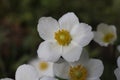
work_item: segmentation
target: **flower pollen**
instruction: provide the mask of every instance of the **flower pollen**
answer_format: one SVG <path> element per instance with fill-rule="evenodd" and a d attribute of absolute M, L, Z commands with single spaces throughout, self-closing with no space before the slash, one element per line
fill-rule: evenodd
<path fill-rule="evenodd" d="M 46 70 L 48 67 L 48 63 L 46 62 L 40 62 L 39 65 L 39 69 L 42 70 Z"/>
<path fill-rule="evenodd" d="M 61 29 L 63 30 L 57 30 L 59 31 L 55 32 L 55 38 L 59 45 L 60 45 L 64 46 L 69 45 L 72 39 L 70 34 L 67 30 Z"/>
<path fill-rule="evenodd" d="M 70 67 L 69 74 L 70 80 L 86 80 L 87 76 L 87 71 L 85 67 L 81 65 L 76 65 L 78 66 Z"/>
<path fill-rule="evenodd" d="M 114 38 L 114 34 L 110 33 L 106 34 L 103 38 L 103 41 L 108 43 L 109 42 Z"/>

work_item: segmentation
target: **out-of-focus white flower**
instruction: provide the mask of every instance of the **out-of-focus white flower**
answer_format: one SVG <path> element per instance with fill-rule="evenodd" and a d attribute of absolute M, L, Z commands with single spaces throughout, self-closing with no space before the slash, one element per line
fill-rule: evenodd
<path fill-rule="evenodd" d="M 120 57 L 118 57 L 117 62 L 118 68 L 115 69 L 114 72 L 117 79 L 118 80 L 120 80 Z"/>
<path fill-rule="evenodd" d="M 54 65 L 54 69 L 53 67 L 55 75 L 59 77 L 64 79 L 75 80 L 100 80 L 100 76 L 102 75 L 104 67 L 102 62 L 100 61 L 102 60 L 94 59 L 89 59 L 87 54 L 86 52 L 83 52 L 79 61 L 74 62 L 70 63 L 65 62 L 59 63 L 55 63 Z"/>
<path fill-rule="evenodd" d="M 7 78 L 4 78 L 0 79 L 1 80 L 13 80 L 15 79 Z"/>
<path fill-rule="evenodd" d="M 38 31 L 41 38 L 45 40 L 45 41 L 41 43 L 37 51 L 39 58 L 46 61 L 50 61 L 54 62 L 58 60 L 61 56 L 67 61 L 72 62 L 79 60 L 81 54 L 82 48 L 83 47 L 89 44 L 89 43 L 93 38 L 93 32 L 91 30 L 91 26 L 88 26 L 90 25 L 84 23 L 80 23 L 77 17 L 74 13 L 70 12 L 71 13 L 68 13 L 62 16 L 59 20 L 60 21 L 58 21 L 51 17 L 43 17 L 39 19 L 38 27 Z"/>
<path fill-rule="evenodd" d="M 47 76 L 43 77 L 39 80 L 59 80 L 53 77 L 50 77 Z"/>
<path fill-rule="evenodd" d="M 120 44 L 118 47 L 117 45 L 117 49 L 120 53 Z"/>
<path fill-rule="evenodd" d="M 37 72 L 35 68 L 32 66 L 24 64 L 24 65 L 19 66 L 16 72 L 15 79 L 16 80 L 39 80 L 39 77 Z"/>
<path fill-rule="evenodd" d="M 35 66 L 35 68 L 37 71 L 39 75 L 39 77 L 47 76 L 52 77 L 54 77 L 53 70 L 53 62 L 49 62 L 43 61 L 37 58 L 38 59 L 34 59 L 30 61 L 30 63 L 34 68 Z"/>
<path fill-rule="evenodd" d="M 104 46 L 108 46 L 109 44 L 113 44 L 114 42 L 117 38 L 116 27 L 113 25 L 109 25 L 102 23 L 97 26 L 97 31 L 94 32 L 94 41 L 98 43 L 99 45 Z"/>
<path fill-rule="evenodd" d="M 25 64 L 18 67 L 17 72 L 16 70 L 15 80 L 58 80 L 57 78 L 53 78 L 55 77 L 49 73 L 51 73 L 51 69 L 54 70 L 52 69 L 53 67 L 52 68 L 53 64 L 54 63 L 45 62 L 38 59 L 35 59 L 37 60 L 33 60 L 31 63 L 32 65 L 33 66 Z M 4 78 L 0 79 L 1 80 L 13 80 L 15 79 L 7 78 Z M 36 70 L 40 69 L 39 70 L 39 71 Z M 52 70 L 52 74 L 53 72 Z M 38 74 L 39 72 L 39 76 Z"/>

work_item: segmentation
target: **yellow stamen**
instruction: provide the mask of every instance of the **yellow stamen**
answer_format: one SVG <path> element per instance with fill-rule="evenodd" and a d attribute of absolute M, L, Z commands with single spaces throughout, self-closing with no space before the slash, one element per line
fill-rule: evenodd
<path fill-rule="evenodd" d="M 46 62 L 40 62 L 39 65 L 39 69 L 42 70 L 46 70 L 48 67 L 48 63 Z"/>
<path fill-rule="evenodd" d="M 87 71 L 85 67 L 81 65 L 78 65 L 74 67 L 70 67 L 69 73 L 70 79 L 71 80 L 86 80 L 87 76 Z"/>
<path fill-rule="evenodd" d="M 109 42 L 115 37 L 113 33 L 109 33 L 107 34 L 103 37 L 103 41 L 108 43 Z"/>
<path fill-rule="evenodd" d="M 58 43 L 60 45 L 64 46 L 69 45 L 72 39 L 70 34 L 67 30 L 61 29 L 63 30 L 57 30 L 59 31 L 55 32 L 55 37 L 54 37 Z"/>

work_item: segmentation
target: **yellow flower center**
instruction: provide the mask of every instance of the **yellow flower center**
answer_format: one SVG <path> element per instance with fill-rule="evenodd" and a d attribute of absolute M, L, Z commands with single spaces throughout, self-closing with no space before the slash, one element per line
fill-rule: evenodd
<path fill-rule="evenodd" d="M 64 46 L 69 45 L 72 39 L 70 34 L 67 30 L 61 29 L 63 30 L 57 30 L 59 31 L 55 32 L 55 37 L 54 37 L 58 43 L 60 45 Z"/>
<path fill-rule="evenodd" d="M 46 70 L 48 67 L 48 63 L 46 62 L 40 62 L 39 65 L 39 69 L 42 70 Z"/>
<path fill-rule="evenodd" d="M 109 33 L 107 34 L 103 37 L 103 41 L 108 43 L 109 42 L 114 38 L 114 34 L 113 33 Z"/>
<path fill-rule="evenodd" d="M 70 79 L 71 80 L 86 80 L 87 76 L 87 71 L 85 67 L 81 65 L 78 65 L 74 67 L 70 67 L 69 73 Z"/>

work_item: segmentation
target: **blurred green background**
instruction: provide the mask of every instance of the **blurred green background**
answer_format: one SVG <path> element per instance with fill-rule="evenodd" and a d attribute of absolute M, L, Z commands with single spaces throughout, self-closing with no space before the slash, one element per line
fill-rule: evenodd
<path fill-rule="evenodd" d="M 120 54 L 117 50 L 116 48 L 120 43 L 120 36 L 119 38 L 120 30 L 120 4 L 120 0 L 0 0 L 0 78 L 7 77 L 14 78 L 15 72 L 18 66 L 24 63 L 26 63 L 33 58 L 38 56 L 37 55 L 36 51 L 38 47 L 38 46 L 42 40 L 39 36 L 37 31 L 37 27 L 38 19 L 43 16 L 51 16 L 57 19 L 57 20 L 64 14 L 68 12 L 74 12 L 78 17 L 80 21 L 80 22 L 84 22 L 92 26 L 93 30 L 96 30 L 97 25 L 102 22 L 104 23 L 111 24 L 115 25 L 117 29 L 118 38 L 114 45 L 110 45 L 107 47 L 102 47 L 93 41 L 87 46 L 85 48 L 88 50 L 90 57 L 101 59 L 103 62 L 105 67 L 104 72 L 101 78 L 101 80 L 116 80 L 114 73 L 114 70 L 117 66 L 116 60 L 117 58 Z"/>

